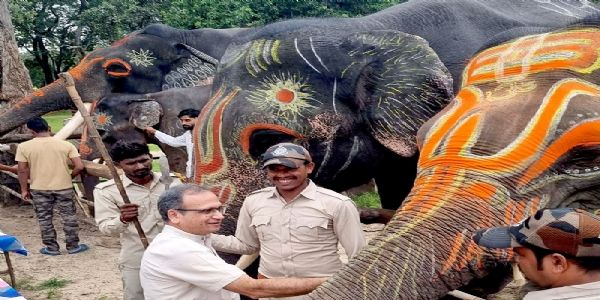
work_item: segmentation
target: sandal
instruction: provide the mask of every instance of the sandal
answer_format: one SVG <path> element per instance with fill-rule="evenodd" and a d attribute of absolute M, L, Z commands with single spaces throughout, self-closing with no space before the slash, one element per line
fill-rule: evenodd
<path fill-rule="evenodd" d="M 70 250 L 68 250 L 69 255 L 70 254 L 74 254 L 78 253 L 83 252 L 89 249 L 89 247 L 85 244 L 79 244 L 78 247 Z"/>
<path fill-rule="evenodd" d="M 41 248 L 39 251 L 42 254 L 53 256 L 61 255 L 60 251 L 56 250 L 51 250 L 46 247 Z"/>

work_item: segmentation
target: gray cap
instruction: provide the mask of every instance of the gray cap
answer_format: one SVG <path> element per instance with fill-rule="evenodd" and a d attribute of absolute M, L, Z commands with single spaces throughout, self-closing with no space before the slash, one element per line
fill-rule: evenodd
<path fill-rule="evenodd" d="M 263 168 L 268 166 L 277 164 L 285 166 L 291 168 L 298 168 L 306 162 L 310 162 L 312 161 L 311 157 L 309 153 L 304 147 L 291 143 L 279 143 L 268 148 L 262 156 Z"/>

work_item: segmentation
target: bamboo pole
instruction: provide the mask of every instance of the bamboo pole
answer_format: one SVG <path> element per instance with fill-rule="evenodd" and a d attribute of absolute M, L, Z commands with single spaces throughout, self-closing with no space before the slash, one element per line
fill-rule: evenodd
<path fill-rule="evenodd" d="M 89 113 L 85 107 L 75 87 L 74 81 L 70 74 L 66 72 L 59 75 L 65 82 L 65 86 L 69 95 L 83 117 L 88 129 L 90 136 L 101 154 L 112 175 L 118 190 L 122 198 L 124 203 L 131 203 L 127 195 L 120 177 L 118 174 L 113 162 L 105 146 L 102 141 L 93 121 Z M 148 240 L 137 218 L 132 220 L 132 221 L 137 231 L 144 248 L 148 248 Z"/>

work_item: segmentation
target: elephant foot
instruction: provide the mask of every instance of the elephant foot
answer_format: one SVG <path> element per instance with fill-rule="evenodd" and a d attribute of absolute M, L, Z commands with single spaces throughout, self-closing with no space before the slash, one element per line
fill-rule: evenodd
<path fill-rule="evenodd" d="M 391 219 L 396 211 L 395 210 L 385 209 L 362 208 L 358 208 L 361 223 L 365 224 L 380 223 L 387 224 Z"/>

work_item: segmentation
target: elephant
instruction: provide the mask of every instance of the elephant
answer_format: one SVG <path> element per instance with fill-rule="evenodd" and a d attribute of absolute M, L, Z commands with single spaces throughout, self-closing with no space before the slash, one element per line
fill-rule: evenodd
<path fill-rule="evenodd" d="M 228 43 L 237 35 L 252 30 L 243 28 L 182 30 L 159 24 L 155 24 L 130 34 L 115 42 L 109 47 L 90 52 L 75 67 L 68 71 L 75 81 L 76 88 L 84 102 L 92 103 L 111 93 L 147 94 L 174 88 L 182 88 L 195 86 L 210 85 L 217 64 Z M 0 134 L 3 134 L 21 125 L 29 119 L 55 110 L 70 109 L 74 107 L 66 91 L 64 81 L 60 79 L 22 98 L 11 102 L 9 106 L 0 113 Z"/>
<path fill-rule="evenodd" d="M 600 66 L 599 62 L 600 28 L 583 26 L 518 38 L 482 51 L 471 60 L 465 69 L 460 91 L 450 104 L 423 125 L 416 134 L 420 153 L 415 184 L 408 197 L 381 234 L 374 238 L 357 257 L 310 295 L 311 299 L 438 299 L 448 292 L 507 265 L 514 255 L 510 250 L 486 250 L 475 245 L 471 237 L 476 229 L 517 223 L 541 208 L 577 207 L 591 211 L 600 208 Z"/>
<path fill-rule="evenodd" d="M 141 94 L 109 94 L 98 101 L 93 110 L 92 115 L 97 128 L 103 138 L 104 143 L 109 147 L 118 140 L 141 140 L 147 143 L 157 144 L 168 158 L 170 170 L 185 174 L 187 154 L 184 148 L 177 148 L 161 143 L 155 138 L 146 134 L 141 130 L 147 126 L 151 126 L 173 136 L 178 136 L 184 132 L 177 116 L 182 109 L 193 108 L 200 110 L 205 105 L 209 98 L 211 86 L 197 86 L 186 88 L 175 88 L 155 93 Z M 96 147 L 91 147 L 90 156 L 94 157 L 98 156 Z"/>
<path fill-rule="evenodd" d="M 110 93 L 127 93 L 140 94 L 156 92 L 174 87 L 184 87 L 209 83 L 216 64 L 231 41 L 239 39 L 254 40 L 281 32 L 313 28 L 316 32 L 345 33 L 350 31 L 395 30 L 419 36 L 427 40 L 453 75 L 455 92 L 465 63 L 489 39 L 507 30 L 516 30 L 533 27 L 542 29 L 562 27 L 597 12 L 597 8 L 586 1 L 533 0 L 529 1 L 500 0 L 494 1 L 471 0 L 412 0 L 364 17 L 291 20 L 272 24 L 259 28 L 213 29 L 178 30 L 164 25 L 155 24 L 128 35 L 107 48 L 92 51 L 75 67 L 69 71 L 74 79 L 84 102 L 93 102 Z M 56 110 L 73 108 L 62 81 L 57 81 L 14 102 L 9 108 L 0 112 L 0 135 L 19 126 L 32 117 Z"/>

